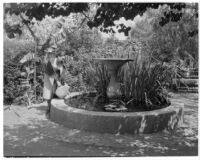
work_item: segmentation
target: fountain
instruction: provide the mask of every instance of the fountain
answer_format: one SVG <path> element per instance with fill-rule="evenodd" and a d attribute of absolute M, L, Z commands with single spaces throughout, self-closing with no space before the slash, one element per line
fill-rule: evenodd
<path fill-rule="evenodd" d="M 117 76 L 118 71 L 122 66 L 123 65 L 128 62 L 131 61 L 133 61 L 133 59 L 128 59 L 112 58 L 95 58 L 93 59 L 103 64 L 107 67 L 108 71 L 111 76 L 111 77 L 107 90 L 107 95 L 109 99 L 116 99 L 120 98 L 122 94 L 121 92 L 120 83 Z"/>
<path fill-rule="evenodd" d="M 137 112 L 121 112 L 91 111 L 77 108 L 70 105 L 64 102 L 73 98 L 79 98 L 86 93 L 79 92 L 68 94 L 64 99 L 52 99 L 51 106 L 50 119 L 55 122 L 59 123 L 69 128 L 87 131 L 92 132 L 106 133 L 119 134 L 131 134 L 152 133 L 164 130 L 165 129 L 170 130 L 174 130 L 179 125 L 183 124 L 184 104 L 176 101 L 172 101 L 171 105 L 164 108 L 151 111 Z M 120 84 L 117 75 L 118 71 L 122 65 L 130 61 L 134 60 L 130 59 L 104 58 L 95 58 L 94 60 L 106 65 L 106 66 L 111 77 L 106 93 L 110 101 L 111 100 L 119 100 L 122 94 L 120 88 Z M 92 94 L 94 92 L 89 92 L 85 94 Z M 95 91 L 93 95 L 96 95 Z"/>

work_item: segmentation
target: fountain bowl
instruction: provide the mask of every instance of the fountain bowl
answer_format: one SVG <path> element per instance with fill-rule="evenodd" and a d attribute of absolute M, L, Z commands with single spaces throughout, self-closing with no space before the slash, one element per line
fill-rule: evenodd
<path fill-rule="evenodd" d="M 127 62 L 135 60 L 133 59 L 119 58 L 93 58 L 93 60 L 97 61 L 105 65 L 106 65 L 109 70 L 117 69 Z"/>

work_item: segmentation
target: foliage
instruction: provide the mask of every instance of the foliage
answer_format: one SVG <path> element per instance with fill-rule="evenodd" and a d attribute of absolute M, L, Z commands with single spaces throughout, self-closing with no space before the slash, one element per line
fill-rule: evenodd
<path fill-rule="evenodd" d="M 34 90 L 33 81 L 33 64 L 30 60 L 25 62 L 22 64 L 18 63 L 23 55 L 26 55 L 26 52 L 22 52 L 22 53 L 17 55 L 13 58 L 7 59 L 8 60 L 4 62 L 4 103 L 8 104 L 17 103 L 29 105 L 34 102 L 35 103 L 41 101 L 42 88 L 43 84 L 42 79 L 42 74 L 41 65 L 38 64 L 37 71 L 37 87 L 36 91 L 37 99 L 35 99 L 33 91 Z"/>
<path fill-rule="evenodd" d="M 7 104 L 12 104 L 17 96 L 18 97 L 19 97 L 23 95 L 24 90 L 21 88 L 19 88 L 20 80 L 19 82 L 20 73 L 19 69 L 17 65 L 14 60 L 10 61 L 6 63 L 4 63 L 4 91 L 3 89 L 4 95 L 4 103 Z"/>
<path fill-rule="evenodd" d="M 151 49 L 155 49 L 156 47 L 156 53 L 155 51 L 153 56 L 157 59 L 157 60 L 169 63 L 172 63 L 176 61 L 177 65 L 186 65 L 183 67 L 188 67 L 189 63 L 187 62 L 189 59 L 191 65 L 192 65 L 192 61 L 194 65 L 189 67 L 197 67 L 198 65 L 198 50 L 198 35 L 193 35 L 195 36 L 190 37 L 189 32 L 192 30 L 198 30 L 198 19 L 194 16 L 195 12 L 193 14 L 193 10 L 191 7 L 191 10 L 188 9 L 183 12 L 182 18 L 179 22 L 175 23 L 169 23 L 163 27 L 160 27 L 157 23 L 157 19 L 153 25 L 153 28 L 154 36 L 149 43 Z M 159 12 L 157 16 L 161 16 L 163 12 Z"/>
<path fill-rule="evenodd" d="M 27 90 L 20 90 L 19 84 L 15 84 L 14 79 L 11 77 L 15 77 L 17 83 L 18 77 L 30 80 L 31 87 L 33 87 L 33 73 L 27 78 L 27 73 L 34 68 L 34 64 L 26 64 L 19 66 L 15 65 L 14 70 L 9 69 L 10 64 L 9 61 L 15 62 L 19 62 L 21 58 L 31 52 L 35 52 L 35 41 L 37 44 L 37 54 L 35 57 L 43 58 L 45 48 L 56 42 L 58 47 L 57 52 L 61 54 L 65 57 L 63 62 L 66 69 L 63 77 L 63 81 L 70 85 L 70 90 L 74 91 L 96 90 L 106 98 L 106 87 L 109 81 L 109 76 L 106 70 L 105 66 L 98 65 L 90 58 L 97 57 L 107 57 L 134 58 L 136 61 L 125 66 L 120 75 L 122 82 L 122 89 L 125 96 L 121 98 L 125 103 L 131 102 L 138 106 L 144 104 L 147 108 L 150 106 L 160 106 L 166 102 L 166 99 L 163 87 L 167 83 L 178 73 L 177 69 L 186 66 L 184 60 L 189 59 L 193 59 L 196 67 L 198 56 L 198 32 L 191 33 L 199 28 L 197 26 L 198 18 L 196 4 L 191 5 L 174 3 L 166 5 L 162 4 L 163 8 L 159 4 L 121 3 L 106 3 L 94 4 L 94 18 L 92 19 L 87 7 L 92 4 L 85 4 L 77 10 L 75 6 L 82 5 L 77 3 L 72 4 L 62 3 L 67 5 L 65 9 L 55 8 L 56 3 L 45 3 L 40 15 L 36 12 L 44 5 L 41 3 L 30 4 L 13 4 L 5 7 L 7 13 L 14 13 L 25 17 L 15 23 L 10 23 L 6 14 L 5 19 L 4 27 L 10 38 L 16 37 L 18 32 L 21 36 L 16 39 L 4 44 L 4 50 L 5 58 L 10 59 L 4 62 L 4 75 L 5 97 L 19 97 L 24 94 Z M 119 41 L 113 36 L 105 40 L 102 39 L 97 28 L 91 29 L 87 26 L 94 27 L 102 26 L 101 31 L 106 32 L 110 30 L 114 20 L 116 20 L 125 15 L 125 19 L 134 19 L 138 14 L 143 15 L 144 19 L 136 24 L 136 27 L 131 29 L 131 36 L 125 41 Z M 38 98 L 41 97 L 42 89 L 42 70 L 41 63 L 36 63 L 37 76 L 36 81 L 37 86 L 36 90 Z M 117 30 L 127 33 L 129 29 L 120 23 Z M 31 29 L 36 37 L 34 42 L 29 29 Z M 9 95 L 11 89 L 16 89 L 15 95 Z M 192 13 L 188 12 L 188 6 L 192 7 Z M 60 17 L 57 15 L 68 16 L 68 18 Z M 147 8 L 159 8 L 156 10 L 152 10 Z M 177 11 L 177 15 L 173 13 L 174 9 Z M 16 61 L 15 55 L 20 56 Z M 23 33 L 18 30 L 23 28 Z M 9 28 L 11 24 L 15 28 Z M 28 25 L 27 29 L 22 25 Z M 134 14 L 127 14 L 134 11 Z M 162 25 L 160 21 L 165 21 Z M 30 66 L 30 70 L 25 69 Z M 187 11 L 182 9 L 186 7 Z M 78 14 L 69 14 L 74 12 Z M 20 75 L 25 72 L 24 76 Z M 16 7 L 20 7 L 19 11 Z M 46 11 L 47 7 L 50 10 Z M 118 12 L 124 9 L 126 10 Z"/>
<path fill-rule="evenodd" d="M 163 63 L 157 63 L 147 54 L 142 53 L 138 51 L 139 44 L 137 43 L 130 43 L 135 50 L 130 55 L 134 60 L 133 64 L 130 62 L 123 67 L 121 69 L 118 75 L 121 82 L 121 87 L 122 95 L 121 99 L 122 103 L 131 109 L 138 107 L 148 110 L 164 107 L 164 106 L 169 104 L 167 97 L 167 93 L 165 89 L 166 83 L 170 81 L 171 76 L 170 75 L 171 73 L 168 66 Z M 92 84 L 93 84 L 97 92 L 97 96 L 95 99 L 95 103 L 104 103 L 109 101 L 106 94 L 108 83 L 109 85 L 110 76 L 107 71 L 106 66 L 100 64 L 92 63 L 90 72 L 94 80 Z M 115 57 L 120 56 L 125 57 L 128 55 L 122 54 L 116 55 L 115 52 L 111 54 L 110 53 L 109 58 L 111 56 Z M 124 45 L 127 46 L 127 44 Z"/>
<path fill-rule="evenodd" d="M 27 18 L 22 21 L 22 25 L 16 24 L 12 25 L 12 26 L 7 23 L 4 24 L 5 29 L 7 32 L 10 38 L 13 38 L 15 33 L 21 34 L 21 29 L 20 29 L 23 24 L 29 24 L 34 23 L 33 18 L 34 18 L 38 21 L 44 20 L 45 16 L 50 16 L 54 18 L 61 16 L 68 16 L 72 13 L 83 13 L 88 21 L 87 23 L 90 28 L 97 27 L 101 26 L 101 31 L 106 32 L 110 32 L 114 33 L 115 31 L 109 27 L 115 26 L 114 21 L 118 20 L 122 17 L 125 17 L 126 20 L 132 20 L 138 15 L 143 15 L 149 7 L 150 8 L 156 9 L 161 6 L 166 5 L 170 7 L 171 11 L 165 13 L 161 20 L 159 24 L 162 26 L 171 21 L 175 22 L 179 21 L 182 17 L 182 9 L 188 7 L 186 6 L 191 4 L 181 3 L 100 3 L 96 4 L 96 12 L 93 18 L 85 14 L 86 11 L 91 10 L 91 4 L 87 3 L 22 3 L 18 4 L 14 3 L 8 3 L 4 4 L 5 12 L 6 13 L 18 15 L 24 14 Z M 126 36 L 131 27 L 127 27 L 122 23 L 117 26 L 119 32 L 124 32 Z M 195 16 L 198 17 L 198 12 L 196 12 Z M 197 9 L 198 4 L 195 4 Z"/>
<path fill-rule="evenodd" d="M 168 84 L 173 84 L 176 80 L 176 78 L 182 77 L 184 70 L 189 67 L 192 68 L 198 68 L 198 35 L 189 36 L 189 32 L 192 30 L 198 30 L 197 23 L 198 25 L 198 18 L 194 16 L 196 13 L 194 5 L 182 11 L 182 19 L 176 23 L 170 22 L 162 27 L 159 24 L 159 19 L 166 13 L 170 12 L 170 9 L 166 6 L 165 6 L 157 10 L 148 10 L 145 14 L 142 20 L 137 22 L 134 29 L 130 30 L 131 39 L 138 40 L 142 42 L 142 54 L 152 57 L 153 63 L 160 63 L 167 67 L 170 73 L 171 73 L 168 78 L 167 81 Z"/>
<path fill-rule="evenodd" d="M 123 17 L 127 20 L 132 20 L 138 15 L 142 16 L 146 11 L 148 8 L 157 9 L 161 6 L 163 5 L 167 5 L 171 8 L 171 12 L 165 14 L 160 21 L 160 25 L 162 26 L 169 22 L 170 21 L 176 22 L 180 20 L 182 16 L 181 10 L 186 7 L 186 3 L 152 3 L 101 3 L 98 8 L 95 16 L 93 21 L 89 21 L 88 24 L 91 27 L 96 27 L 102 25 L 102 26 L 101 30 L 105 32 L 109 31 L 115 33 L 113 29 L 108 27 L 113 26 L 115 26 L 114 21 L 118 20 L 122 17 Z M 126 36 L 128 34 L 129 29 L 130 31 L 130 27 L 126 27 L 123 23 L 118 25 L 118 31 L 120 32 L 124 32 Z M 172 11 L 175 10 L 177 11 Z"/>
<path fill-rule="evenodd" d="M 96 68 L 96 70 L 95 70 L 97 78 L 96 80 L 96 84 L 95 86 L 98 94 L 100 94 L 104 97 L 106 98 L 107 96 L 106 94 L 108 85 L 110 80 L 110 75 L 109 75 L 107 70 L 105 66 L 100 64 L 101 65 L 97 65 Z"/>
<path fill-rule="evenodd" d="M 129 62 L 122 70 L 120 74 L 120 77 L 122 81 L 122 90 L 123 96 L 122 100 L 127 104 L 127 107 L 143 107 L 148 110 L 162 107 L 168 103 L 169 103 L 166 98 L 166 94 L 164 91 L 164 85 L 168 78 L 170 74 L 168 71 L 168 68 L 158 63 L 153 63 L 151 59 L 146 58 L 142 58 L 137 54 L 134 62 Z"/>
<path fill-rule="evenodd" d="M 33 46 L 31 41 L 21 40 L 11 40 L 4 38 L 4 72 L 3 77 L 4 75 L 4 82 L 3 80 L 4 86 L 4 90 L 3 88 L 4 96 L 4 103 L 11 104 L 16 101 L 16 98 L 18 98 L 20 102 L 20 100 L 23 96 L 25 92 L 25 88 L 21 88 L 20 85 L 21 71 L 21 67 L 19 63 L 20 59 L 25 55 L 27 51 L 31 51 L 33 50 Z"/>
<path fill-rule="evenodd" d="M 28 103 L 28 105 L 31 105 L 33 103 L 40 102 L 41 100 L 42 91 L 43 81 L 43 64 L 41 63 L 41 59 L 38 57 L 33 57 L 36 55 L 33 53 L 29 53 L 25 55 L 24 56 L 20 61 L 21 65 L 21 71 L 20 69 L 21 75 L 21 82 L 20 87 L 24 88 L 26 89 L 25 93 Z M 35 65 L 35 61 L 33 60 L 37 60 L 36 63 L 36 86 L 34 83 L 34 75 L 35 71 L 34 67 Z M 34 92 L 35 90 L 35 94 Z"/>
<path fill-rule="evenodd" d="M 67 56 L 66 57 L 64 61 L 64 65 L 66 69 L 66 70 L 63 76 L 65 80 L 64 81 L 71 86 L 70 90 L 72 91 L 76 91 L 87 90 L 87 89 L 92 90 L 91 84 L 92 78 L 89 73 L 90 72 L 90 68 L 89 63 L 94 55 L 93 54 L 94 49 L 98 47 L 99 43 L 101 43 L 101 39 L 100 36 L 96 30 L 91 30 L 86 26 L 83 24 L 82 28 L 80 30 L 79 27 L 75 28 L 71 33 L 67 30 L 65 30 L 66 36 L 67 34 L 65 41 L 59 46 L 62 48 L 58 49 L 64 51 Z"/>

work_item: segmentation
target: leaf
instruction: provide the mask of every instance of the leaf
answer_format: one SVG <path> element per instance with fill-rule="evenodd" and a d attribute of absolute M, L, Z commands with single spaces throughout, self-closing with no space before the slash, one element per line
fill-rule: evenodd
<path fill-rule="evenodd" d="M 28 76 L 27 75 L 27 73 L 25 72 L 21 72 L 20 75 L 24 77 Z"/>
<path fill-rule="evenodd" d="M 30 71 L 30 67 L 25 67 L 26 72 L 29 73 Z"/>
<path fill-rule="evenodd" d="M 29 52 L 31 53 L 26 54 L 20 61 L 21 64 L 22 62 L 22 64 L 32 60 L 34 59 L 34 55 L 36 54 Z"/>
<path fill-rule="evenodd" d="M 29 74 L 32 74 L 36 71 L 33 69 L 31 70 L 30 70 Z"/>

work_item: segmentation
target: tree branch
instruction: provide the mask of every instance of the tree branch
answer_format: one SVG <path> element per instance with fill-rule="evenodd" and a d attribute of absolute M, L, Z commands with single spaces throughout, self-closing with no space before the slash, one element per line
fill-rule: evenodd
<path fill-rule="evenodd" d="M 30 27 L 27 23 L 24 23 L 28 29 L 34 39 L 37 44 L 38 42 L 38 40 L 36 36 Z M 24 17 L 23 17 L 21 13 L 19 14 L 21 19 L 23 20 L 21 21 L 26 21 Z"/>
<path fill-rule="evenodd" d="M 91 21 L 90 17 L 88 16 L 83 12 L 82 13 L 85 17 L 86 18 L 90 21 Z"/>

